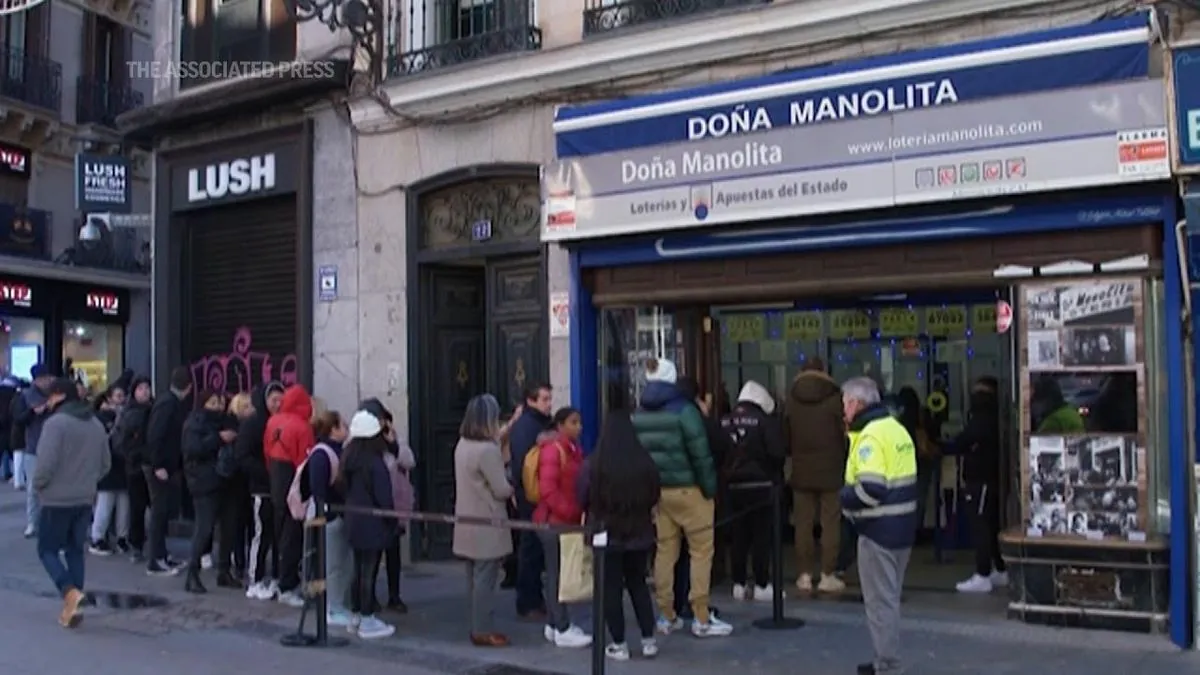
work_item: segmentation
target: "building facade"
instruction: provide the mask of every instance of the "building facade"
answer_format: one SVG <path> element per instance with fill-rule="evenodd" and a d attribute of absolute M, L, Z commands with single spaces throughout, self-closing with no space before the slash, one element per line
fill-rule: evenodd
<path fill-rule="evenodd" d="M 0 245 L 0 370 L 27 379 L 32 363 L 43 362 L 58 370 L 69 360 L 72 368 L 97 391 L 116 379 L 124 367 L 147 372 L 150 362 L 149 191 L 150 157 L 124 146 L 115 128 L 116 116 L 149 100 L 150 82 L 137 79 L 128 64 L 150 59 L 150 3 L 103 4 L 52 1 L 4 17 L 2 24 L 4 66 L 0 73 Z M 101 173 L 90 175 L 87 194 L 104 200 L 100 203 L 77 199 L 77 187 L 87 166 Z"/>

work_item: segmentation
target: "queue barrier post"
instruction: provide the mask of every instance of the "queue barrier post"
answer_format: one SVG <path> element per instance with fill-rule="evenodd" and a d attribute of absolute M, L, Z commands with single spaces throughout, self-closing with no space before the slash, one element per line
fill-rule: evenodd
<path fill-rule="evenodd" d="M 606 561 L 609 550 L 607 532 L 602 530 L 594 533 L 591 538 L 593 554 L 592 624 L 591 675 L 604 675 L 606 666 L 606 629 L 604 616 Z"/>
<path fill-rule="evenodd" d="M 771 498 L 771 570 L 773 594 L 772 603 L 772 616 L 753 621 L 752 626 L 764 630 L 782 630 L 797 629 L 806 625 L 802 619 L 784 616 L 784 595 L 782 529 L 783 525 L 782 489 L 780 484 L 773 482 L 770 488 Z"/>
<path fill-rule="evenodd" d="M 304 551 L 302 569 L 304 603 L 296 632 L 280 637 L 280 645 L 288 647 L 341 647 L 349 644 L 348 638 L 328 636 L 328 604 L 326 578 L 327 554 L 324 536 L 329 514 L 326 504 L 314 499 L 311 516 L 303 522 L 303 545 Z M 316 635 L 307 634 L 304 629 L 309 611 L 315 612 Z"/>

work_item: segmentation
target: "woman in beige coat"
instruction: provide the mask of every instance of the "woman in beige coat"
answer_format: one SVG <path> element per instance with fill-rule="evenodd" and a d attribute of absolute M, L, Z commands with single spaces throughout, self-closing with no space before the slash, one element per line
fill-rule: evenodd
<path fill-rule="evenodd" d="M 506 503 L 513 497 L 514 491 L 504 467 L 501 444 L 504 431 L 499 424 L 499 404 L 491 394 L 484 394 L 470 399 L 460 429 L 460 439 L 455 449 L 455 515 L 507 520 Z M 508 638 L 494 630 L 495 593 L 504 558 L 512 552 L 512 538 L 508 529 L 459 523 L 454 526 L 453 553 L 467 561 L 471 618 L 471 642 L 478 646 L 498 647 L 508 645 Z"/>

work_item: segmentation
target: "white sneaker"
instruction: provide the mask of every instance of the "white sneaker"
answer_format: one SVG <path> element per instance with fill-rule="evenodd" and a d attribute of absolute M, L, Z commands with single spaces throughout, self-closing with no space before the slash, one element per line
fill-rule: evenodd
<path fill-rule="evenodd" d="M 277 581 L 272 579 L 264 581 L 264 585 L 267 590 L 268 599 L 274 598 L 280 594 L 279 586 Z"/>
<path fill-rule="evenodd" d="M 647 638 L 642 640 L 641 645 L 641 650 L 643 658 L 653 658 L 657 656 L 659 651 L 657 640 L 653 638 Z"/>
<path fill-rule="evenodd" d="M 365 640 L 380 639 L 389 637 L 395 633 L 395 627 L 380 620 L 373 616 L 366 616 L 362 618 L 357 630 L 358 637 Z"/>
<path fill-rule="evenodd" d="M 835 575 L 828 575 L 822 574 L 821 578 L 817 586 L 818 593 L 833 594 L 840 594 L 846 590 L 846 583 Z"/>
<path fill-rule="evenodd" d="M 615 643 L 607 646 L 605 652 L 607 657 L 616 661 L 628 661 L 630 658 L 630 652 L 628 646 L 623 643 L 619 644 Z"/>
<path fill-rule="evenodd" d="M 668 635 L 673 632 L 680 630 L 684 627 L 684 623 L 682 619 L 677 617 L 673 620 L 667 620 L 666 618 L 660 617 L 656 623 L 657 632 L 664 635 Z"/>
<path fill-rule="evenodd" d="M 347 627 L 351 626 L 352 618 L 350 614 L 343 610 L 331 610 L 327 612 L 327 625 L 337 627 Z"/>
<path fill-rule="evenodd" d="M 975 573 L 968 579 L 956 585 L 956 590 L 961 593 L 971 593 L 984 594 L 991 593 L 993 589 L 993 585 L 990 579 Z"/>
<path fill-rule="evenodd" d="M 743 601 L 747 599 L 747 590 L 746 586 L 739 584 L 734 584 L 732 591 L 733 598 L 737 601 Z"/>
<path fill-rule="evenodd" d="M 361 615 L 351 613 L 349 616 L 349 622 L 346 627 L 348 632 L 353 635 L 357 635 L 362 619 Z"/>
<path fill-rule="evenodd" d="M 554 643 L 556 631 L 552 626 L 546 625 L 544 628 L 543 635 L 547 642 Z"/>
<path fill-rule="evenodd" d="M 774 590 L 773 585 L 769 584 L 761 587 L 755 587 L 753 593 L 753 600 L 757 602 L 772 602 L 774 598 Z"/>
<path fill-rule="evenodd" d="M 989 577 L 989 580 L 994 588 L 1003 588 L 1008 586 L 1009 582 L 1008 574 L 1004 572 L 993 571 Z"/>
<path fill-rule="evenodd" d="M 206 554 L 201 557 L 201 568 L 204 570 L 209 570 L 213 568 L 213 559 L 211 554 Z"/>
<path fill-rule="evenodd" d="M 796 586 L 801 593 L 810 594 L 813 589 L 812 576 L 809 574 L 801 574 L 796 581 Z"/>
<path fill-rule="evenodd" d="M 733 629 L 732 625 L 710 614 L 708 623 L 703 623 L 698 620 L 693 620 L 691 629 L 694 636 L 699 637 L 719 637 L 731 635 Z"/>
<path fill-rule="evenodd" d="M 32 538 L 36 533 L 36 528 L 32 525 L 27 525 L 22 535 L 26 538 Z"/>
<path fill-rule="evenodd" d="M 585 633 L 576 626 L 572 625 L 566 631 L 556 631 L 554 637 L 554 644 L 559 647 L 570 648 L 580 648 L 590 646 L 593 640 L 591 636 Z"/>
<path fill-rule="evenodd" d="M 303 598 L 300 594 L 293 590 L 278 595 L 277 601 L 280 603 L 290 607 L 298 608 L 303 607 L 305 602 Z"/>

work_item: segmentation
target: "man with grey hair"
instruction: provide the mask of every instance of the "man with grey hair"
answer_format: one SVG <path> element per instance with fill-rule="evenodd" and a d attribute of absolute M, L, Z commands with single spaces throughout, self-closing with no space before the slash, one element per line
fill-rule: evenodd
<path fill-rule="evenodd" d="M 857 666 L 858 675 L 900 672 L 899 641 L 901 589 L 917 528 L 916 456 L 914 442 L 902 425 L 882 402 L 878 385 L 870 377 L 858 377 L 843 383 L 843 411 L 849 434 L 850 446 L 840 500 L 845 515 L 852 520 L 859 535 L 857 547 L 858 565 L 868 627 L 874 650 L 874 661 Z"/>

